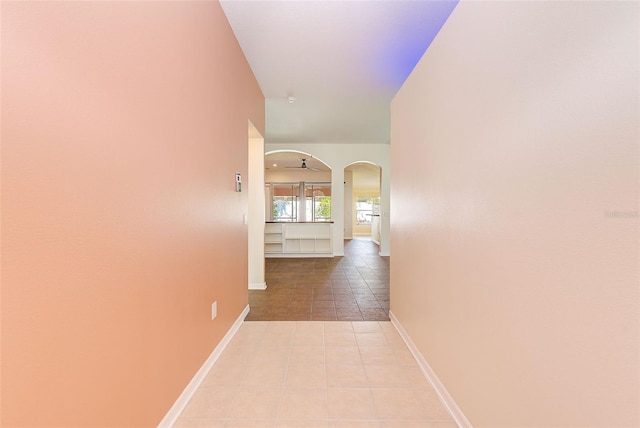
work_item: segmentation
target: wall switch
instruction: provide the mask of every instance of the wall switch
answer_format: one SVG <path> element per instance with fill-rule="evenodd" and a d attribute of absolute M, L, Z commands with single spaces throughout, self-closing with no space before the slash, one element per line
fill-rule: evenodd
<path fill-rule="evenodd" d="M 217 316 L 217 301 L 212 303 L 211 314 L 212 320 L 216 318 Z"/>
<path fill-rule="evenodd" d="M 241 185 L 242 181 L 241 178 L 241 174 L 240 172 L 236 172 L 236 192 L 241 192 Z"/>

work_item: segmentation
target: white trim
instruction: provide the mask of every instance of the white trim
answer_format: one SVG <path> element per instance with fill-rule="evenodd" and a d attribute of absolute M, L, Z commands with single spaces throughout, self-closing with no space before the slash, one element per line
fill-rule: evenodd
<path fill-rule="evenodd" d="M 248 289 L 251 290 L 265 290 L 267 289 L 267 285 L 266 282 L 262 282 L 262 283 L 249 284 Z"/>
<path fill-rule="evenodd" d="M 458 427 L 463 428 L 472 428 L 472 426 L 445 387 L 438 378 L 435 373 L 402 326 L 394 314 L 390 310 L 389 314 L 391 322 L 402 338 L 417 362 L 424 375 L 431 384 L 436 392 L 445 408 L 451 415 Z"/>
<path fill-rule="evenodd" d="M 379 254 L 379 256 L 390 256 L 390 252 L 388 251 L 380 251 Z"/>
<path fill-rule="evenodd" d="M 248 304 L 204 363 L 200 368 L 169 410 L 158 426 L 160 428 L 168 428 L 173 426 L 204 379 L 222 353 L 241 326 L 250 309 Z"/>
<path fill-rule="evenodd" d="M 345 254 L 325 253 L 266 253 L 264 258 L 332 258 L 335 256 L 340 256 Z"/>

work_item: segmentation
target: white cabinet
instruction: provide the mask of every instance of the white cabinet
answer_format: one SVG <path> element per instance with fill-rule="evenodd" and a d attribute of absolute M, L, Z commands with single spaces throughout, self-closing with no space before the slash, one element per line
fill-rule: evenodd
<path fill-rule="evenodd" d="M 265 257 L 332 257 L 332 223 L 267 223 L 265 226 Z"/>

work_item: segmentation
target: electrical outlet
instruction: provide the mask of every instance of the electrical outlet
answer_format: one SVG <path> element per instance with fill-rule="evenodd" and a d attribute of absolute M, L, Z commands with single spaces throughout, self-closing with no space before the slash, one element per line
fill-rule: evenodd
<path fill-rule="evenodd" d="M 217 301 L 212 303 L 211 314 L 212 320 L 216 318 L 217 316 Z"/>

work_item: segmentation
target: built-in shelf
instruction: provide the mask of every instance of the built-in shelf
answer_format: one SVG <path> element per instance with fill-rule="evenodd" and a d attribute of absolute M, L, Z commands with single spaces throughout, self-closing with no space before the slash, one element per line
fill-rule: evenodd
<path fill-rule="evenodd" d="M 268 223 L 265 226 L 265 254 L 282 253 L 283 249 L 283 239 L 282 224 Z"/>
<path fill-rule="evenodd" d="M 332 223 L 267 223 L 265 226 L 265 257 L 332 257 Z"/>

